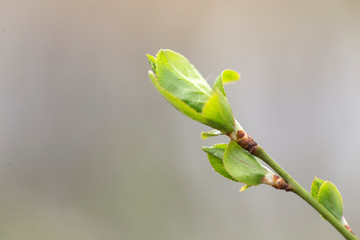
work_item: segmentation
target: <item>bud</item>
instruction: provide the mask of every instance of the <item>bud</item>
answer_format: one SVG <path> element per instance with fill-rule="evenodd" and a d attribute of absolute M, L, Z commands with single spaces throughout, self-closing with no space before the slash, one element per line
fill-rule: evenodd
<path fill-rule="evenodd" d="M 342 198 L 340 193 L 336 187 L 333 183 L 329 181 L 325 181 L 316 177 L 315 177 L 312 184 L 311 189 L 311 195 L 321 204 L 328 210 L 340 221 L 342 220 L 343 214 L 343 203 Z"/>
<path fill-rule="evenodd" d="M 164 49 L 159 51 L 155 57 L 147 55 L 148 59 L 153 71 L 149 71 L 149 76 L 154 85 L 164 98 L 178 110 L 187 116 L 199 122 L 226 133 L 234 131 L 234 118 L 229 104 L 224 91 L 223 84 L 238 80 L 240 75 L 236 72 L 231 70 L 225 70 L 216 80 L 212 89 L 206 81 L 191 63 L 182 55 L 171 50 Z"/>

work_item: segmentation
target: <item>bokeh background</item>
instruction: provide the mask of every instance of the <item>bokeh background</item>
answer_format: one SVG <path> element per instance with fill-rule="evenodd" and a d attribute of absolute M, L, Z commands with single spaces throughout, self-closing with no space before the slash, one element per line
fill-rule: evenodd
<path fill-rule="evenodd" d="M 360 2 L 356 0 L 285 1 L 195 0 L 190 1 L 140 0 L 131 1 L 89 0 L 0 0 L 0 238 L 6 240 L 99 240 L 120 240 L 277 239 L 343 239 L 340 235 L 309 206 L 294 195 L 264 185 L 239 193 L 240 184 L 229 181 L 213 172 L 200 146 L 227 141 L 223 137 L 202 141 L 199 134 L 207 128 L 183 116 L 169 105 L 152 86 L 146 74 L 150 68 L 145 57 L 146 53 L 155 54 L 161 48 L 170 48 L 188 57 L 210 83 L 225 67 L 237 70 L 242 74 L 242 81 L 227 87 L 228 96 L 236 117 L 253 137 L 289 172 L 302 184 L 309 189 L 314 176 L 333 181 L 341 191 L 345 205 L 345 215 L 353 229 L 360 233 L 359 147 L 360 143 Z"/>

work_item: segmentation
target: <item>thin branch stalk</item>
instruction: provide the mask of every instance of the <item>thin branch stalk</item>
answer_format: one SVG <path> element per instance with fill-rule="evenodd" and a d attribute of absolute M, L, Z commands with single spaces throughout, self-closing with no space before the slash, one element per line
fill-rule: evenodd
<path fill-rule="evenodd" d="M 298 182 L 294 179 L 282 168 L 266 153 L 264 149 L 257 144 L 244 130 L 240 124 L 235 120 L 235 131 L 227 134 L 232 140 L 236 141 L 239 145 L 252 154 L 257 157 L 263 160 L 267 164 L 282 178 L 288 183 L 288 191 L 292 191 L 304 200 L 316 210 L 334 227 L 348 240 L 359 240 L 359 239 L 350 228 L 347 224 L 344 224 L 340 221 L 329 211 L 306 191 Z"/>
<path fill-rule="evenodd" d="M 266 163 L 286 181 L 292 187 L 292 191 L 306 201 L 310 205 L 315 209 L 331 224 L 348 240 L 356 240 L 360 239 L 350 231 L 331 213 L 322 205 L 314 198 L 294 179 L 283 169 L 264 151 L 264 149 L 257 145 L 252 154 L 262 159 Z"/>

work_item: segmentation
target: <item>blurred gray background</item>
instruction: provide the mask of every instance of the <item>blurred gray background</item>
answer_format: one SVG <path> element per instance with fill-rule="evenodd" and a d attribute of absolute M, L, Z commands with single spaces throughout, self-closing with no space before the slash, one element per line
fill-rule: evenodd
<path fill-rule="evenodd" d="M 161 48 L 169 48 L 184 54 L 211 83 L 224 68 L 233 68 L 241 73 L 242 81 L 227 87 L 228 97 L 237 118 L 252 136 L 290 173 L 308 189 L 314 176 L 333 181 L 341 191 L 345 207 L 345 216 L 354 230 L 360 234 L 359 148 L 360 144 L 360 4 L 358 0 L 253 1 L 225 0 L 174 1 L 46 0 L 0 0 L 0 238 L 8 240 L 64 240 L 120 240 L 278 239 L 343 239 L 340 235 L 309 206 L 293 194 L 261 186 L 239 193 L 240 184 L 229 181 L 214 172 L 200 146 L 227 141 L 224 137 L 202 141 L 199 132 L 209 129 L 183 116 L 169 105 L 154 88 L 146 74 L 150 68 L 145 57 L 146 53 L 155 54 Z"/>

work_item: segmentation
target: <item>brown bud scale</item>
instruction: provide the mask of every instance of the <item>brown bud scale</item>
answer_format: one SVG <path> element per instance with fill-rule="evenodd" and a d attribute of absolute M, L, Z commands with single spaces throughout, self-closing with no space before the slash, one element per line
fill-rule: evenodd
<path fill-rule="evenodd" d="M 252 154 L 255 148 L 258 144 L 254 141 L 252 137 L 249 135 L 243 130 L 238 130 L 236 134 L 237 142 L 240 146 L 246 150 Z"/>
<path fill-rule="evenodd" d="M 277 175 L 273 175 L 273 180 L 274 182 L 272 186 L 277 189 L 288 191 L 291 191 L 291 186 L 282 178 L 281 178 Z"/>
<path fill-rule="evenodd" d="M 273 174 L 271 178 L 271 176 L 269 177 L 268 175 L 263 177 L 262 181 L 263 183 L 271 186 L 277 189 L 282 190 L 288 191 L 292 191 L 292 189 L 290 185 L 282 178 L 275 174 Z"/>

